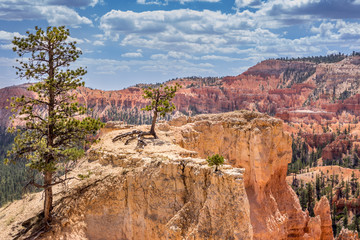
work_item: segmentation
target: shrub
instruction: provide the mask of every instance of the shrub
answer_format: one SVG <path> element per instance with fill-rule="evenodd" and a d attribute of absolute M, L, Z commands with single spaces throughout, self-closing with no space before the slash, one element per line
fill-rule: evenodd
<path fill-rule="evenodd" d="M 216 155 L 212 155 L 212 156 L 207 158 L 207 161 L 209 166 L 215 166 L 215 172 L 219 170 L 218 167 L 224 164 L 224 157 L 218 154 L 214 154 Z"/>

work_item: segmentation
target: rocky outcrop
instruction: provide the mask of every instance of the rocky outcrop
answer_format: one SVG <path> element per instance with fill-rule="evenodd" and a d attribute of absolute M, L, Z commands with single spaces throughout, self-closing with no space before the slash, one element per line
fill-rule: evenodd
<path fill-rule="evenodd" d="M 330 112 L 332 112 L 338 114 L 342 113 L 344 111 L 348 112 L 354 115 L 360 115 L 360 94 L 356 94 L 356 95 L 349 97 L 349 98 L 342 101 L 338 101 L 337 103 L 328 103 L 322 104 L 322 108 L 327 111 Z"/>
<path fill-rule="evenodd" d="M 346 154 L 350 149 L 352 144 L 350 140 L 348 139 L 346 135 L 340 135 L 332 142 L 325 147 L 322 151 L 322 158 L 324 162 L 329 161 L 337 160 L 342 158 L 343 154 Z"/>
<path fill-rule="evenodd" d="M 177 119 L 169 124 L 180 128 L 174 140 L 184 148 L 198 152 L 201 157 L 206 157 L 216 153 L 223 155 L 232 166 L 245 168 L 245 186 L 250 205 L 251 223 L 254 230 L 254 239 L 319 239 L 322 232 L 321 226 L 323 225 L 321 215 L 316 218 L 309 218 L 308 213 L 302 211 L 299 201 L 294 191 L 285 183 L 287 165 L 291 158 L 291 138 L 283 132 L 282 121 L 257 112 L 241 111 L 231 113 L 207 115 L 200 115 L 190 118 Z M 328 232 L 323 234 L 327 236 Z"/>
<path fill-rule="evenodd" d="M 330 209 L 330 205 L 328 199 L 324 196 L 320 199 L 321 200 L 315 204 L 314 211 L 315 215 L 319 216 L 321 221 L 321 240 L 333 240 L 332 223 Z"/>
<path fill-rule="evenodd" d="M 305 142 L 312 148 L 318 148 L 323 147 L 332 142 L 335 138 L 335 134 L 331 132 L 325 132 L 327 133 L 315 134 L 305 133 L 300 136 L 305 140 Z"/>
<path fill-rule="evenodd" d="M 342 228 L 342 229 L 339 235 L 336 239 L 337 240 L 359 240 L 360 238 L 359 239 L 358 234 L 355 230 L 355 232 L 347 229 L 346 228 Z"/>
<path fill-rule="evenodd" d="M 316 216 L 311 218 L 307 212 L 303 212 L 296 194 L 285 181 L 287 165 L 291 158 L 291 139 L 283 130 L 282 121 L 260 113 L 245 111 L 220 114 L 202 115 L 191 118 L 183 116 L 168 123 L 159 123 L 157 133 L 160 139 L 145 139 L 147 146 L 143 149 L 135 149 L 136 141 L 127 146 L 122 142 L 112 143 L 112 137 L 129 130 L 122 126 L 110 125 L 108 129 L 123 129 L 110 131 L 101 136 L 101 141 L 92 147 L 86 159 L 82 160 L 74 171 L 74 175 L 86 172 L 91 173 L 89 178 L 79 182 L 72 179 L 68 186 L 70 192 L 62 196 L 59 189 L 55 191 L 54 223 L 51 231 L 41 234 L 42 239 L 278 239 L 332 239 L 332 230 L 329 226 L 329 212 L 327 200 L 323 198 L 315 208 Z M 16 236 L 16 231 L 24 231 L 25 223 L 13 221 L 7 224 L 8 212 L 15 212 L 8 206 L 5 212 L 0 209 L 0 238 L 5 239 L 7 229 L 13 229 L 8 233 Z M 208 166 L 204 158 L 215 153 L 222 154 L 232 166 L 224 165 L 218 173 Z M 37 211 L 41 210 L 40 193 L 33 198 L 38 207 Z M 146 130 L 148 126 L 140 126 L 138 130 Z M 26 232 L 22 237 L 29 236 L 30 231 Z"/>
<path fill-rule="evenodd" d="M 93 177 L 89 179 L 85 185 L 77 186 L 68 196 L 61 199 L 55 209 L 58 223 L 51 232 L 44 235 L 42 239 L 180 239 L 253 239 L 253 232 L 250 219 L 250 208 L 244 185 L 244 169 L 234 168 L 228 165 L 223 167 L 221 172 L 216 172 L 208 166 L 204 159 L 194 158 L 198 153 L 183 149 L 166 140 L 169 133 L 165 131 L 158 131 L 159 139 L 147 139 L 147 146 L 141 151 L 135 150 L 136 142 L 125 146 L 123 142 L 112 143 L 111 139 L 123 130 L 116 130 L 102 137 L 102 141 L 92 148 L 87 159 L 93 164 L 100 163 L 103 167 L 97 167 Z"/>
<path fill-rule="evenodd" d="M 329 121 L 335 119 L 336 119 L 336 114 L 332 112 L 327 112 L 322 110 L 316 109 L 296 109 L 292 108 L 294 109 L 279 109 L 275 116 L 287 122 L 299 122 L 303 123 L 308 124 L 312 122 L 316 122 L 319 123 Z"/>

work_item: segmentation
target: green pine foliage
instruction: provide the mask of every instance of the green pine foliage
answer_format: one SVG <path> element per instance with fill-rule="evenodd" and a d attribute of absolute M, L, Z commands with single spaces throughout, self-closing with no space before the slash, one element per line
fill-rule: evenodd
<path fill-rule="evenodd" d="M 360 186 L 359 188 L 358 180 L 353 172 L 349 181 L 344 181 L 340 175 L 333 175 L 327 176 L 322 172 L 311 178 L 314 180 L 305 184 L 302 179 L 300 181 L 294 173 L 293 180 L 291 185 L 299 198 L 300 205 L 304 211 L 308 210 L 310 216 L 314 216 L 314 207 L 317 201 L 319 201 L 325 195 L 328 199 L 330 204 L 332 223 L 334 236 L 338 235 L 343 227 L 351 230 L 355 230 L 359 232 L 360 228 L 360 210 L 359 212 L 360 206 L 358 205 Z"/>
<path fill-rule="evenodd" d="M 152 123 L 150 133 L 151 134 L 156 138 L 157 138 L 155 131 L 155 126 L 158 115 L 158 113 L 161 117 L 165 117 L 166 114 L 175 110 L 175 106 L 171 101 L 175 96 L 176 91 L 182 86 L 177 83 L 174 85 L 167 86 L 161 85 L 157 88 L 149 87 L 146 89 L 144 89 L 144 96 L 143 94 L 144 99 L 148 99 L 151 101 L 150 104 L 140 110 L 153 112 L 153 114 Z"/>
<path fill-rule="evenodd" d="M 218 154 L 214 154 L 216 155 L 209 156 L 206 160 L 207 161 L 209 166 L 215 166 L 215 172 L 219 170 L 218 168 L 222 165 L 224 164 L 224 157 Z"/>
<path fill-rule="evenodd" d="M 78 59 L 81 54 L 80 50 L 76 48 L 76 42 L 68 42 L 70 32 L 62 26 L 60 27 L 49 27 L 45 30 L 35 27 L 35 33 L 27 32 L 27 37 L 15 37 L 13 41 L 14 46 L 13 50 L 21 57 L 18 61 L 17 74 L 22 78 L 35 81 L 35 83 L 29 86 L 28 90 L 36 93 L 36 98 L 23 96 L 12 98 L 11 106 L 13 111 L 17 113 L 17 118 L 26 124 L 18 129 L 12 128 L 11 132 L 16 134 L 12 148 L 8 152 L 6 162 L 16 162 L 20 159 L 25 160 L 28 167 L 42 174 L 43 182 L 36 182 L 36 179 L 31 179 L 30 183 L 35 186 L 44 189 L 45 193 L 44 213 L 45 221 L 51 221 L 52 195 L 52 186 L 66 181 L 61 175 L 69 169 L 72 162 L 79 158 L 83 153 L 83 145 L 89 134 L 96 134 L 102 125 L 101 121 L 88 117 L 79 117 L 86 113 L 86 109 L 78 104 L 75 100 L 75 95 L 69 93 L 84 84 L 81 77 L 87 73 L 84 68 L 70 69 L 70 64 Z"/>
<path fill-rule="evenodd" d="M 340 61 L 346 58 L 347 56 L 346 54 L 338 52 L 340 53 L 336 54 L 331 54 L 324 56 L 315 56 L 305 57 L 291 58 L 285 57 L 276 59 L 276 60 L 291 61 L 314 62 L 312 63 L 335 63 Z"/>
<path fill-rule="evenodd" d="M 0 190 L 0 207 L 7 203 L 17 199 L 20 199 L 25 190 L 30 191 L 35 191 L 36 188 L 24 189 L 24 185 L 29 178 L 29 176 L 33 176 L 35 173 L 25 168 L 26 161 L 18 161 L 18 164 L 4 164 L 4 159 L 8 150 L 10 149 L 13 143 L 14 139 L 14 135 L 7 132 L 5 128 L 0 128 Z"/>

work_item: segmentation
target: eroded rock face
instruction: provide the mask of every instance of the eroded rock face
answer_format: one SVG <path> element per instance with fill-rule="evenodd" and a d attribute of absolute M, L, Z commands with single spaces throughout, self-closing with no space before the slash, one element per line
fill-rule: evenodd
<path fill-rule="evenodd" d="M 208 166 L 204 159 L 182 157 L 193 153 L 163 140 L 147 140 L 148 146 L 142 151 L 134 151 L 136 142 L 126 147 L 122 142 L 111 143 L 111 139 L 116 135 L 110 137 L 106 137 L 90 152 L 89 157 L 90 162 L 98 162 L 105 166 L 113 169 L 111 174 L 101 173 L 86 186 L 78 187 L 69 197 L 62 200 L 55 210 L 61 216 L 60 223 L 55 230 L 43 238 L 48 239 L 164 239 L 252 239 L 253 233 L 250 221 L 250 209 L 244 186 L 243 169 L 226 166 L 222 172 L 216 172 Z M 166 138 L 159 132 L 160 139 Z"/>
<path fill-rule="evenodd" d="M 332 222 L 330 212 L 330 205 L 328 199 L 324 196 L 319 200 L 321 201 L 317 202 L 314 208 L 314 213 L 320 217 L 321 223 L 321 240 L 331 240 L 333 239 Z"/>
<path fill-rule="evenodd" d="M 274 115 L 286 121 L 304 123 L 339 122 L 339 117 L 344 110 L 354 117 L 360 115 L 360 83 L 358 79 L 360 72 L 360 56 L 351 56 L 337 63 L 324 63 L 318 64 L 300 61 L 265 60 L 250 68 L 240 75 L 220 78 L 199 78 L 193 77 L 173 80 L 165 83 L 171 85 L 179 82 L 183 87 L 177 93 L 173 101 L 176 106 L 177 110 L 188 115 L 193 115 L 201 113 L 214 113 L 227 112 L 242 109 L 254 110 Z M 139 110 L 148 104 L 148 100 L 143 99 L 142 87 L 147 87 L 140 84 L 135 87 L 114 91 L 106 91 L 81 87 L 74 92 L 79 103 L 93 110 L 93 114 L 105 121 L 131 118 L 134 123 L 149 123 L 150 114 Z M 9 116 L 11 112 L 4 109 L 8 104 L 5 99 L 15 96 L 21 96 L 27 90 L 22 86 L 15 86 L 10 88 L 0 89 L 0 113 L 4 116 Z M 9 118 L 0 121 L 0 126 L 7 126 Z"/>
<path fill-rule="evenodd" d="M 351 146 L 351 141 L 344 135 L 340 135 L 332 142 L 325 147 L 322 151 L 322 158 L 324 162 L 336 160 L 341 158 L 343 154 L 348 152 L 350 150 Z"/>
<path fill-rule="evenodd" d="M 326 198 L 322 199 L 315 210 L 317 216 L 310 218 L 308 212 L 303 212 L 296 194 L 285 182 L 287 165 L 291 158 L 291 139 L 283 130 L 282 121 L 260 113 L 245 111 L 220 114 L 202 115 L 191 118 L 183 116 L 169 123 L 161 123 L 157 131 L 158 139 L 145 139 L 148 145 L 143 149 L 135 149 L 136 142 L 126 145 L 120 141 L 113 143 L 112 139 L 117 135 L 133 129 L 116 130 L 101 136 L 102 140 L 89 151 L 86 167 L 93 174 L 84 182 L 71 185 L 72 191 L 66 196 L 58 200 L 54 209 L 55 223 L 52 230 L 44 235 L 42 239 L 205 239 L 332 239 L 332 230 L 328 225 L 330 216 Z M 221 172 L 216 172 L 208 166 L 204 158 L 215 153 L 223 154 L 231 165 L 221 166 Z M 148 130 L 148 126 L 137 126 L 138 130 Z M 77 172 L 80 173 L 84 166 L 79 165 Z"/>
<path fill-rule="evenodd" d="M 200 115 L 182 121 L 184 125 L 180 127 L 179 135 L 175 138 L 180 146 L 198 152 L 201 157 L 205 157 L 218 153 L 224 156 L 232 166 L 245 168 L 245 186 L 250 205 L 251 221 L 254 231 L 254 239 L 319 239 L 322 232 L 322 218 L 316 219 L 309 218 L 308 213 L 302 211 L 296 194 L 285 181 L 287 165 L 291 159 L 291 138 L 283 132 L 282 121 L 260 113 L 244 111 L 230 113 L 207 115 Z M 177 120 L 176 127 L 182 122 Z"/>

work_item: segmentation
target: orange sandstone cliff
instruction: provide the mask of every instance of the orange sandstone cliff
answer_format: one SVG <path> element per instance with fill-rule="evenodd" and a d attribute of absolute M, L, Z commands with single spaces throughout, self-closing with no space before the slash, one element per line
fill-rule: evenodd
<path fill-rule="evenodd" d="M 309 218 L 308 213 L 302 211 L 296 194 L 286 182 L 287 165 L 291 159 L 291 139 L 283 130 L 283 121 L 259 113 L 242 111 L 230 113 L 209 115 L 199 115 L 192 118 L 183 118 L 172 121 L 169 125 L 180 126 L 180 137 L 177 137 L 177 143 L 184 148 L 196 151 L 203 157 L 218 153 L 222 154 L 233 167 L 245 168 L 244 178 L 247 195 L 250 205 L 251 224 L 254 230 L 254 239 L 332 239 L 331 220 L 329 229 L 330 208 L 324 213 L 317 212 L 318 216 L 314 218 Z M 323 199 L 320 205 L 326 205 L 327 200 Z"/>
<path fill-rule="evenodd" d="M 73 174 L 91 172 L 90 178 L 81 181 L 73 180 L 68 184 L 69 191 L 64 193 L 59 186 L 55 192 L 54 221 L 50 232 L 38 232 L 27 229 L 34 221 L 32 217 L 41 210 L 41 193 L 34 194 L 0 209 L 0 239 L 25 238 L 32 234 L 40 239 L 332 239 L 332 230 L 329 226 L 329 205 L 326 198 L 322 199 L 315 208 L 316 216 L 312 219 L 301 208 L 295 193 L 285 182 L 287 164 L 291 158 L 291 141 L 289 136 L 283 132 L 283 121 L 259 113 L 243 111 L 221 114 L 201 115 L 192 118 L 181 117 L 169 122 L 158 123 L 157 130 L 159 139 L 145 139 L 148 145 L 143 149 L 135 149 L 136 142 L 126 145 L 120 141 L 114 143 L 110 140 L 116 135 L 132 129 L 122 129 L 111 131 L 101 137 L 101 141 L 92 147 L 86 158 L 80 161 Z M 224 155 L 229 165 L 222 166 L 220 172 L 216 172 L 208 166 L 204 158 L 215 153 Z M 138 129 L 146 130 L 149 126 L 139 126 Z M 20 209 L 21 204 L 29 206 L 25 209 Z"/>

